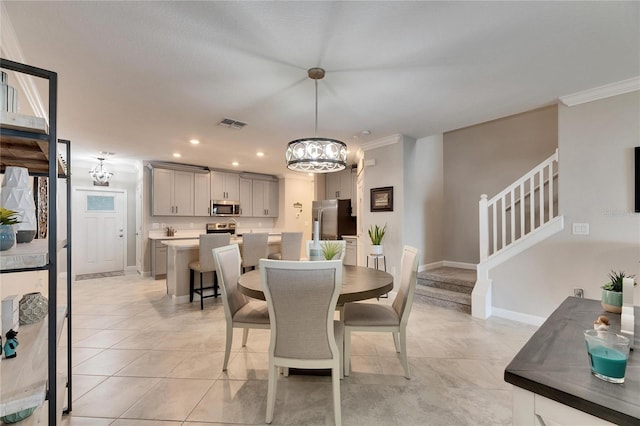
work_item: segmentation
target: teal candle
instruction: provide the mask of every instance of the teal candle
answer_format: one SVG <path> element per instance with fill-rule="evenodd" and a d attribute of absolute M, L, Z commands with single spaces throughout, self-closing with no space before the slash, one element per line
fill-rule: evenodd
<path fill-rule="evenodd" d="M 627 358 L 626 354 L 614 349 L 601 346 L 598 346 L 590 348 L 589 353 L 591 361 L 591 369 L 595 372 L 608 377 L 617 378 L 624 378 L 627 362 Z"/>

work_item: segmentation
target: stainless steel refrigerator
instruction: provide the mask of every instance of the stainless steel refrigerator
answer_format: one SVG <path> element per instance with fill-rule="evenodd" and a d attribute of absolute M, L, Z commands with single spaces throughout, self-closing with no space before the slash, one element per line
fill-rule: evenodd
<path fill-rule="evenodd" d="M 318 221 L 320 226 L 320 240 L 333 240 L 342 239 L 342 235 L 356 235 L 356 218 L 351 216 L 351 200 L 333 200 L 325 200 L 313 201 L 312 208 L 312 218 L 313 222 Z"/>

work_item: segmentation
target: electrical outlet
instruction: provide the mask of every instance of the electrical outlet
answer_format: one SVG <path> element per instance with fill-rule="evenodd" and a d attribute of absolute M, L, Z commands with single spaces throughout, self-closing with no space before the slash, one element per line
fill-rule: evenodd
<path fill-rule="evenodd" d="M 574 288 L 574 297 L 584 298 L 584 290 L 581 288 Z"/>
<path fill-rule="evenodd" d="M 572 227 L 572 231 L 573 235 L 589 235 L 589 224 L 587 223 L 573 223 Z"/>

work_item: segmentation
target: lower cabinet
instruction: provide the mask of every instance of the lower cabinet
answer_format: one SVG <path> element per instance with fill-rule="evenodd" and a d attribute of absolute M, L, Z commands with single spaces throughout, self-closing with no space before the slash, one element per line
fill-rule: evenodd
<path fill-rule="evenodd" d="M 343 240 L 345 240 L 346 245 L 345 254 L 343 262 L 345 266 L 346 265 L 357 266 L 357 237 L 348 237 L 342 236 Z"/>
<path fill-rule="evenodd" d="M 151 271 L 153 279 L 161 279 L 166 277 L 167 269 L 167 246 L 162 244 L 159 240 L 152 240 L 151 249 Z"/>

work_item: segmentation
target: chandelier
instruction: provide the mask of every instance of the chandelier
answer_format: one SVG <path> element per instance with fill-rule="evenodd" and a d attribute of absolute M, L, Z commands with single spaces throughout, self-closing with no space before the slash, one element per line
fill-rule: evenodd
<path fill-rule="evenodd" d="M 321 68 L 312 68 L 308 70 L 308 76 L 315 81 L 315 137 L 299 139 L 289 142 L 286 152 L 286 158 L 287 166 L 290 170 L 315 173 L 324 173 L 340 171 L 346 169 L 347 151 L 346 144 L 338 140 L 327 138 L 321 138 L 317 137 L 318 109 L 318 80 L 323 78 L 325 74 L 325 70 Z"/>
<path fill-rule="evenodd" d="M 104 167 L 103 164 L 104 158 L 98 158 L 99 164 L 89 171 L 89 173 L 93 180 L 95 186 L 108 186 L 109 181 L 113 175 L 113 173 Z"/>

